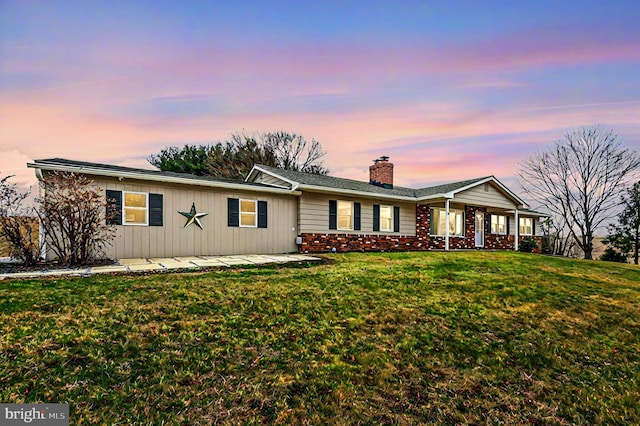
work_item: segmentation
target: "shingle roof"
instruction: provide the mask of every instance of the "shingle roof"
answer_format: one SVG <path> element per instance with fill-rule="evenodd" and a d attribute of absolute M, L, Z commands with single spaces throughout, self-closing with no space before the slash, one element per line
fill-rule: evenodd
<path fill-rule="evenodd" d="M 455 182 L 417 189 L 395 186 L 390 189 L 351 179 L 286 170 L 264 165 L 255 165 L 261 169 L 267 172 L 297 183 L 303 187 L 308 186 L 322 187 L 329 190 L 333 189 L 367 193 L 381 196 L 411 198 L 419 199 L 425 197 L 434 196 L 458 190 L 490 178 L 496 179 L 492 176 L 484 177 Z M 273 189 L 271 185 L 261 183 L 238 181 L 213 177 L 199 176 L 190 174 L 137 168 L 55 158 L 35 160 L 35 166 L 64 167 L 78 168 L 80 172 L 101 174 L 105 172 L 126 173 L 136 175 L 152 177 L 156 180 L 163 177 L 189 180 L 197 184 L 218 183 L 222 186 L 227 184 L 240 185 L 260 190 Z"/>
<path fill-rule="evenodd" d="M 415 197 L 415 189 L 400 187 L 395 186 L 391 189 L 378 186 L 366 182 L 337 177 L 286 170 L 264 165 L 255 165 L 259 168 L 303 185 L 308 185 L 325 187 L 329 188 L 350 190 L 362 192 L 368 192 L 374 194 L 391 195 L 405 197 Z"/>
<path fill-rule="evenodd" d="M 416 198 L 446 193 L 460 189 L 491 177 L 483 177 L 417 189 L 408 188 L 395 186 L 391 189 L 380 187 L 366 182 L 343 178 L 286 170 L 264 165 L 255 165 L 259 168 L 300 184 L 350 190 L 375 194 L 400 196 Z"/>
<path fill-rule="evenodd" d="M 487 176 L 483 177 L 461 181 L 443 184 L 430 187 L 421 188 L 416 190 L 416 197 L 420 197 L 438 194 L 451 192 L 468 186 L 487 179 L 493 176 Z"/>
<path fill-rule="evenodd" d="M 200 176 L 191 174 L 147 169 L 136 168 L 98 163 L 71 160 L 59 158 L 49 158 L 51 159 L 34 160 L 35 165 L 49 165 L 53 166 L 57 165 L 81 168 L 87 173 L 91 171 L 108 171 L 146 175 L 152 175 L 154 176 L 186 179 L 195 181 L 214 182 L 225 183 L 239 185 L 244 185 L 263 188 L 265 187 L 272 188 L 271 186 L 259 183 L 247 182 L 204 176 Z"/>

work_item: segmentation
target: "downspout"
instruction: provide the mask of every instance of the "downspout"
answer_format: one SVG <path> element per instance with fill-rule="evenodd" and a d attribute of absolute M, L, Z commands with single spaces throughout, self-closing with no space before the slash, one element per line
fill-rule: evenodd
<path fill-rule="evenodd" d="M 519 237 L 519 212 L 517 208 L 515 210 L 515 225 L 514 223 L 515 231 L 515 242 L 514 247 L 515 251 L 518 251 L 519 245 L 519 241 L 518 243 Z"/>
<path fill-rule="evenodd" d="M 449 219 L 450 211 L 450 199 L 446 199 L 445 204 L 445 214 L 446 218 L 445 231 L 445 251 L 449 251 L 450 247 L 449 242 L 449 238 L 450 234 L 449 227 L 450 221 L 449 223 L 450 217 Z"/>

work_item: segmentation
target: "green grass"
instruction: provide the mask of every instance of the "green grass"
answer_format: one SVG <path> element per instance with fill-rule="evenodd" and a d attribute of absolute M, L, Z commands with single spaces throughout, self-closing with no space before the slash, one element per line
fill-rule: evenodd
<path fill-rule="evenodd" d="M 72 424 L 258 424 L 265 423 L 306 424 L 479 424 L 639 424 L 640 420 L 640 268 L 632 266 L 499 252 L 471 252 L 463 253 L 410 253 L 334 255 L 323 265 L 277 266 L 195 273 L 0 282 L 0 402 L 69 402 Z"/>

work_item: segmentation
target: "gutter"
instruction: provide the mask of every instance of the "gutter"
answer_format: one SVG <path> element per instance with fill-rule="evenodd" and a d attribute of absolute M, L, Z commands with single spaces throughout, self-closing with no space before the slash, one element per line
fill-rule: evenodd
<path fill-rule="evenodd" d="M 381 194 L 375 193 L 358 191 L 338 188 L 332 188 L 328 189 L 327 187 L 303 184 L 301 184 L 296 187 L 301 190 L 307 190 L 312 192 L 316 192 L 332 194 L 334 193 L 341 194 L 370 198 L 382 199 L 399 200 L 412 202 L 416 202 L 416 198 L 414 197 Z"/>
<path fill-rule="evenodd" d="M 150 174 L 122 171 L 106 170 L 97 168 L 77 166 L 63 165 L 52 163 L 27 163 L 27 167 L 35 169 L 37 179 L 42 178 L 42 170 L 70 172 L 75 173 L 79 173 L 118 178 L 120 180 L 125 179 L 134 179 L 186 185 L 191 185 L 249 191 L 253 191 L 286 195 L 301 195 L 300 191 L 291 190 L 272 187 L 263 187 L 252 185 L 248 185 L 241 183 L 233 183 L 201 180 Z"/>

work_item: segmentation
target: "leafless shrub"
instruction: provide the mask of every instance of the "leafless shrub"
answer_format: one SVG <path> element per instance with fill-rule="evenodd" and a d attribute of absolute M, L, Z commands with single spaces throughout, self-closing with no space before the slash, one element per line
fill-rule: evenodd
<path fill-rule="evenodd" d="M 89 263 L 104 256 L 104 251 L 111 242 L 115 235 L 115 227 L 106 224 L 107 205 L 103 191 L 90 179 L 86 175 L 64 172 L 53 172 L 44 176 L 40 182 L 42 194 L 38 211 L 47 245 L 63 265 L 79 265 Z"/>

